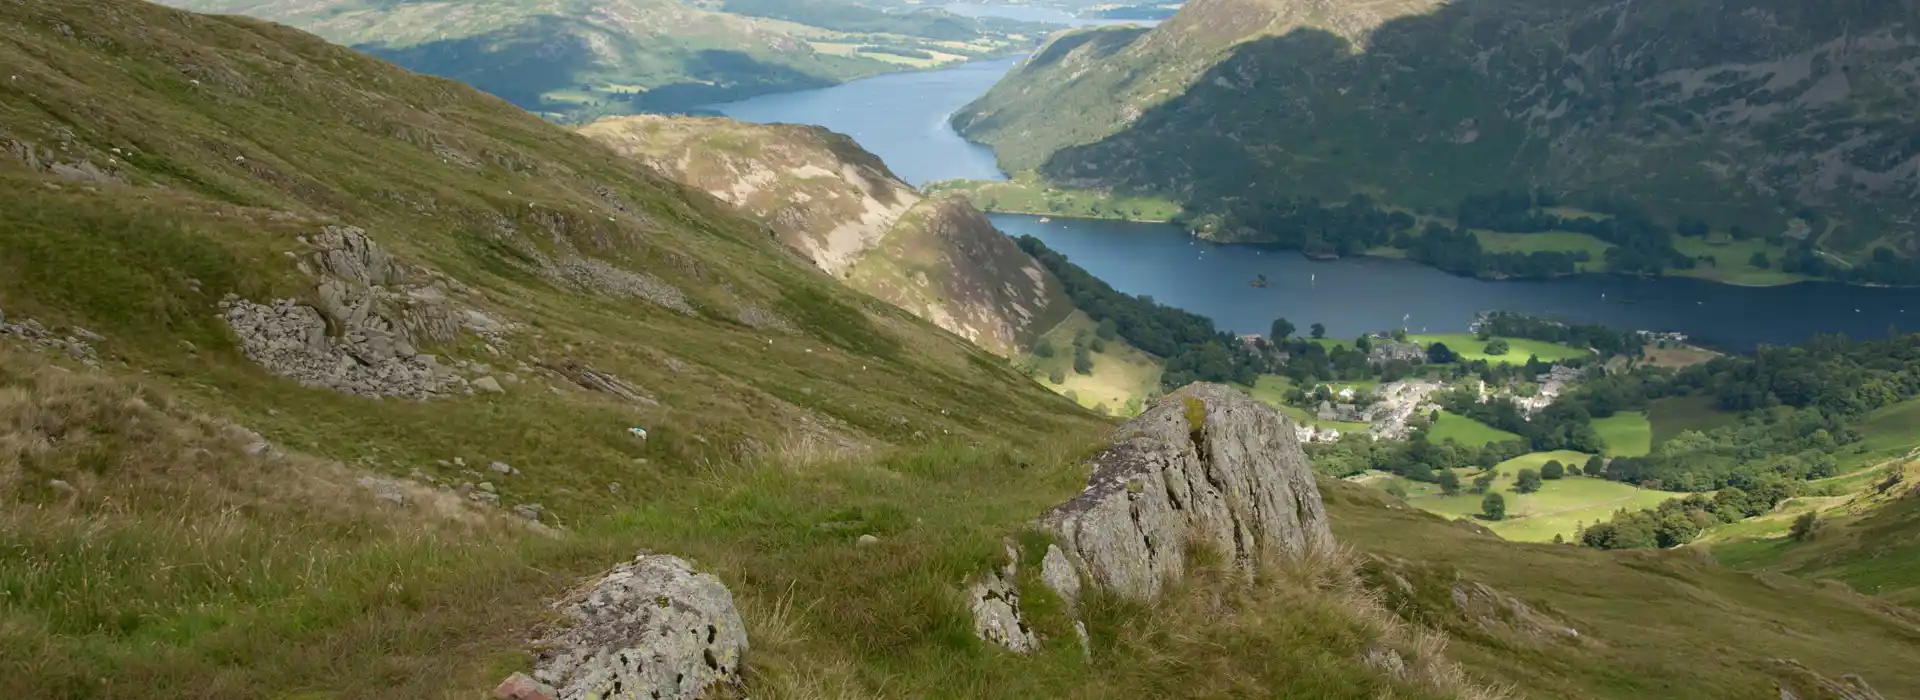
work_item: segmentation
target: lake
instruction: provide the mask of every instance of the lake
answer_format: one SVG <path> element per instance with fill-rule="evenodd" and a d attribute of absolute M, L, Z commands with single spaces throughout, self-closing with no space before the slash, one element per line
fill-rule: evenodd
<path fill-rule="evenodd" d="M 1585 275 L 1545 281 L 1487 281 L 1458 277 L 1405 261 L 1365 258 L 1310 262 L 1296 252 L 1200 242 L 1173 225 L 1062 219 L 1044 222 L 1028 216 L 992 215 L 997 227 L 1012 235 L 1034 235 L 1119 290 L 1206 315 L 1224 329 L 1242 333 L 1265 333 L 1273 318 L 1286 317 L 1302 328 L 1319 321 L 1337 338 L 1404 326 L 1414 332 L 1463 332 L 1478 311 L 1506 310 L 1619 328 L 1684 332 L 1710 346 L 1744 350 L 1760 343 L 1797 344 L 1816 334 L 1841 332 L 1856 337 L 1883 337 L 1890 326 L 1920 330 L 1920 290 L 1855 287 L 1832 283 L 1804 283 L 1779 287 L 1745 288 L 1688 279 Z M 948 116 L 993 86 L 1019 60 L 1010 58 L 930 71 L 886 75 L 818 90 L 772 95 L 712 107 L 727 116 L 745 121 L 817 124 L 851 136 L 913 185 L 949 178 L 1004 179 L 989 149 L 963 140 L 948 126 Z M 1262 273 L 1270 280 L 1266 289 L 1246 285 Z"/>

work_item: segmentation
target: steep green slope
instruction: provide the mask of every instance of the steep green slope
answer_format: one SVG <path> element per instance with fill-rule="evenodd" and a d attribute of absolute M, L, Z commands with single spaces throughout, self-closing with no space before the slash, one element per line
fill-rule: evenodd
<path fill-rule="evenodd" d="M 1858 490 L 1840 497 L 1798 499 L 1765 516 L 1707 532 L 1702 547 L 1710 550 L 1716 560 L 1742 570 L 1780 572 L 1807 579 L 1843 582 L 1857 592 L 1920 610 L 1920 527 L 1920 463 L 1898 460 L 1862 473 Z M 1797 538 L 1791 535 L 1797 520 L 1811 513 L 1815 519 L 1811 531 Z"/>
<path fill-rule="evenodd" d="M 1399 660 L 1426 669 L 1444 659 L 1437 638 L 1359 611 L 1379 609 L 1335 563 L 1254 586 L 1196 560 L 1194 577 L 1157 608 L 1088 598 L 1092 661 L 1064 634 L 1031 656 L 1014 656 L 975 638 L 959 586 L 1000 556 L 1003 539 L 1085 485 L 1082 458 L 1107 426 L 1025 380 L 995 357 L 897 308 L 840 286 L 725 204 L 463 85 L 409 73 L 307 35 L 253 20 L 195 15 L 128 0 L 57 0 L 0 7 L 0 457 L 0 696 L 30 698 L 476 697 L 528 662 L 529 632 L 555 622 L 552 600 L 640 549 L 684 555 L 728 584 L 748 626 L 747 691 L 753 697 L 1438 697 L 1385 662 L 1361 656 L 1386 635 L 1428 640 Z M 1777 697 L 1778 657 L 1825 675 L 1859 672 L 1894 698 L 1917 692 L 1912 624 L 1790 580 L 1775 586 L 1666 553 L 1644 556 L 1508 544 L 1333 483 L 1329 506 L 1344 542 L 1395 561 L 1405 586 L 1374 578 L 1407 619 L 1449 631 L 1472 683 L 1509 683 L 1521 697 Z M 1580 632 L 1542 638 L 1486 604 L 1512 598 Z M 1504 599 L 1473 586 L 1451 607 L 1449 572 L 1504 590 Z"/>
<path fill-rule="evenodd" d="M 722 12 L 667 0 L 447 0 L 432 2 L 380 2 L 364 0 L 168 0 L 168 4 L 198 11 L 242 14 L 289 24 L 421 72 L 458 79 L 532 110 L 571 120 L 588 120 L 598 115 L 687 108 L 772 92 L 822 87 L 856 77 L 995 54 L 1031 45 L 1032 39 L 1015 29 L 988 29 L 970 21 L 937 39 L 875 30 L 848 32 L 775 19 Z M 880 52 L 889 46 L 925 59 Z"/>
<path fill-rule="evenodd" d="M 1383 0 L 1356 3 L 1319 0 L 1198 0 L 1159 28 L 1091 30 L 1057 38 L 979 101 L 955 114 L 964 134 L 994 146 L 1009 170 L 1034 170 L 1058 184 L 1181 198 L 1197 211 L 1220 211 L 1231 201 L 1307 197 L 1337 202 L 1359 192 L 1407 208 L 1450 210 L 1467 196 L 1542 188 L 1579 204 L 1629 202 L 1668 223 L 1684 216 L 1764 234 L 1811 238 L 1824 248 L 1864 259 L 1879 245 L 1905 256 L 1914 253 L 1912 189 L 1920 182 L 1920 149 L 1909 108 L 1920 91 L 1920 79 L 1909 69 L 1920 48 L 1913 35 L 1917 6 L 1909 0 L 1824 6 L 1764 0 L 1702 0 L 1674 3 Z"/>
<path fill-rule="evenodd" d="M 671 177 L 735 205 L 773 229 L 782 240 L 835 278 L 913 313 L 998 354 L 1009 356 L 1064 319 L 1073 309 L 1056 279 L 963 200 L 947 197 L 925 197 L 892 174 L 880 160 L 844 136 L 817 127 L 749 124 L 726 119 L 643 116 L 606 120 L 585 127 L 580 132 Z"/>

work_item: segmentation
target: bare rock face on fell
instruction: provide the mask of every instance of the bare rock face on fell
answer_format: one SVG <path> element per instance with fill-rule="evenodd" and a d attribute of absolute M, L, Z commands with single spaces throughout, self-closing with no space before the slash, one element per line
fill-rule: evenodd
<path fill-rule="evenodd" d="M 1152 600 L 1168 583 L 1183 577 L 1189 551 L 1204 546 L 1249 573 L 1262 562 L 1291 562 L 1334 547 L 1329 520 L 1309 463 L 1299 445 L 1296 425 L 1270 408 L 1225 385 L 1195 384 L 1178 390 L 1120 428 L 1116 442 L 1089 460 L 1092 473 L 1086 488 L 1075 498 L 1045 513 L 1038 524 L 1056 539 L 1041 558 L 1041 583 L 1065 604 L 1069 615 L 1077 618 L 1078 603 L 1091 590 L 1135 600 Z M 1044 639 L 1021 618 L 1011 564 L 969 584 L 970 604 L 980 638 L 1020 653 L 1036 649 Z M 1076 618 L 1074 630 L 1085 650 L 1089 647 L 1085 627 Z M 1019 561 L 1019 552 L 1009 550 L 1008 559 Z"/>
<path fill-rule="evenodd" d="M 543 641 L 534 679 L 554 689 L 555 700 L 634 698 L 654 700 L 691 700 L 706 697 L 716 689 L 738 685 L 743 657 L 748 647 L 746 633 L 730 592 L 714 575 L 696 572 L 686 561 L 672 555 L 642 555 L 613 569 L 599 581 L 561 605 L 568 625 Z"/>
<path fill-rule="evenodd" d="M 1179 390 L 1121 428 L 1119 441 L 1092 458 L 1090 483 L 1079 496 L 1047 513 L 1042 520 L 1081 565 L 1094 586 L 1131 599 L 1157 597 L 1165 582 L 1182 576 L 1188 550 L 1202 544 L 1247 568 L 1266 558 L 1293 559 L 1333 546 L 1329 521 L 1310 466 L 1296 439 L 1296 427 L 1279 413 L 1226 386 L 1196 383 Z"/>

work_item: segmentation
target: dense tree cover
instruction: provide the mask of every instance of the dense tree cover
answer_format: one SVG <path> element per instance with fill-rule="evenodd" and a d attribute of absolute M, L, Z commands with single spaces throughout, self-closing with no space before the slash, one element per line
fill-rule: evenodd
<path fill-rule="evenodd" d="M 1489 340 L 1495 337 L 1520 338 L 1567 345 L 1578 348 L 1590 348 L 1605 357 L 1621 354 L 1636 354 L 1643 344 L 1635 331 L 1619 331 L 1593 324 L 1570 324 L 1512 312 L 1492 312 L 1480 316 L 1474 329 L 1481 340 Z"/>
<path fill-rule="evenodd" d="M 1301 251 L 1312 257 L 1354 256 L 1373 248 L 1388 246 L 1408 251 L 1408 257 L 1456 274 L 1495 278 L 1515 277 L 1538 278 L 1576 273 L 1578 264 L 1590 258 L 1585 252 L 1494 253 L 1483 250 L 1478 238 L 1466 227 L 1449 228 L 1433 222 L 1418 235 L 1413 235 L 1417 220 L 1405 212 L 1386 210 L 1364 195 L 1356 195 L 1344 204 L 1326 205 L 1315 199 L 1253 198 L 1234 202 L 1225 214 L 1205 216 L 1195 222 L 1198 228 L 1226 231 L 1229 239 L 1272 244 Z"/>
<path fill-rule="evenodd" d="M 1083 270 L 1033 236 L 1018 237 L 1017 244 L 1058 278 L 1069 298 L 1104 328 L 1111 321 L 1114 334 L 1144 351 L 1166 360 L 1162 386 L 1177 387 L 1196 381 L 1253 383 L 1259 374 L 1270 369 L 1262 355 L 1240 351 L 1238 341 L 1232 334 L 1217 330 L 1209 318 L 1156 303 L 1150 297 L 1126 295 Z"/>
<path fill-rule="evenodd" d="M 1703 494 L 1694 494 L 1681 498 L 1671 499 L 1652 509 L 1617 512 L 1611 520 L 1582 528 L 1577 536 L 1583 545 L 1605 549 L 1618 549 L 1678 546 L 1689 542 L 1703 530 L 1716 524 L 1733 522 L 1770 511 L 1779 502 L 1794 495 L 1791 484 L 1776 477 L 1764 477 L 1748 481 L 1746 487 L 1730 486 L 1719 491 L 1710 498 Z"/>

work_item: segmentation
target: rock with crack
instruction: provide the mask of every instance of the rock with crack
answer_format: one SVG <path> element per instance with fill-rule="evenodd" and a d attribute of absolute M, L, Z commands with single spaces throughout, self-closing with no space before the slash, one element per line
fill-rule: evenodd
<path fill-rule="evenodd" d="M 1042 557 L 1041 581 L 1065 602 L 1072 616 L 1085 586 L 1130 600 L 1154 600 L 1169 582 L 1184 576 L 1188 552 L 1199 546 L 1218 553 L 1249 575 L 1261 563 L 1297 560 L 1334 548 L 1329 520 L 1311 468 L 1298 443 L 1296 426 L 1272 409 L 1225 385 L 1193 384 L 1179 390 L 1120 428 L 1118 441 L 1089 460 L 1092 476 L 1081 494 L 1041 516 L 1039 524 L 1058 540 Z M 969 604 L 980 637 L 1019 652 L 1038 648 L 1038 639 L 1020 616 L 1013 564 L 989 573 L 968 587 Z M 1087 649 L 1084 626 L 1076 619 L 1075 630 Z M 1010 548 L 1009 559 L 1019 561 L 1018 553 Z"/>
<path fill-rule="evenodd" d="M 630 562 L 620 564 L 595 583 L 563 601 L 559 605 L 568 623 L 539 641 L 540 651 L 534 678 L 557 689 L 555 700 L 630 698 L 686 700 L 708 697 L 714 690 L 737 686 L 748 641 L 730 592 L 714 575 L 696 572 L 687 562 L 675 556 L 642 554 Z"/>
<path fill-rule="evenodd" d="M 1009 544 L 1006 553 L 1010 561 L 970 585 L 966 593 L 970 612 L 973 616 L 976 634 L 983 639 L 1020 653 L 1030 652 L 1038 648 L 1038 640 L 1026 623 L 1020 610 L 1020 598 L 1015 579 L 1018 565 L 1018 551 Z"/>
<path fill-rule="evenodd" d="M 1297 441 L 1297 429 L 1287 418 L 1231 388 L 1214 384 L 1195 384 L 1182 388 L 1122 427 L 1118 441 L 1089 460 L 1094 474 L 1083 492 L 1040 519 L 1082 567 L 1093 585 L 1124 597 L 1143 600 L 1156 597 L 1167 581 L 1183 576 L 1187 552 L 1197 545 L 1209 547 L 1246 570 L 1265 559 L 1288 560 L 1331 549 L 1334 543 L 1327 515 L 1310 466 Z"/>

